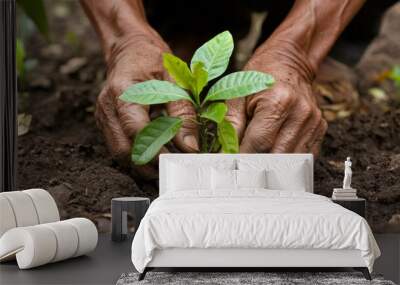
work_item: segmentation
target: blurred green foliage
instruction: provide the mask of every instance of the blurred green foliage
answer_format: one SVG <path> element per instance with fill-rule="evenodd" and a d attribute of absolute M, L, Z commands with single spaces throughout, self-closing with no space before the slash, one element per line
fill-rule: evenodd
<path fill-rule="evenodd" d="M 81 48 L 81 46 L 78 35 L 74 32 L 72 31 L 68 31 L 65 35 L 65 37 L 64 37 L 67 44 L 76 52 L 78 52 Z"/>
<path fill-rule="evenodd" d="M 18 38 L 16 42 L 16 61 L 17 73 L 19 77 L 20 78 L 24 78 L 25 72 L 25 63 L 24 65 L 25 59 L 25 51 L 24 46 L 22 40 Z"/>
<path fill-rule="evenodd" d="M 43 0 L 18 0 L 16 1 L 18 5 L 31 20 L 32 20 L 39 31 L 48 41 L 49 37 L 49 32 L 47 16 Z"/>
<path fill-rule="evenodd" d="M 395 85 L 399 90 L 400 92 L 400 65 L 397 65 L 393 67 L 389 74 L 389 78 L 393 80 L 395 84 Z"/>
<path fill-rule="evenodd" d="M 389 74 L 389 78 L 393 81 L 397 89 L 397 101 L 400 101 L 400 65 L 395 65 L 392 69 Z"/>
<path fill-rule="evenodd" d="M 49 31 L 46 11 L 43 0 L 16 0 L 20 11 L 22 11 L 34 24 L 39 32 L 49 41 Z M 16 41 L 16 64 L 18 77 L 20 81 L 22 88 L 24 84 L 26 72 L 33 69 L 37 63 L 37 59 L 27 59 L 26 50 L 24 46 L 24 41 L 25 37 L 23 31 L 20 31 L 19 35 Z M 19 19 L 18 25 L 21 30 L 21 26 L 26 28 L 26 22 L 23 20 L 27 18 L 23 17 Z"/>
<path fill-rule="evenodd" d="M 26 53 L 25 48 L 23 42 L 20 38 L 17 38 L 16 43 L 16 64 L 18 77 L 21 82 L 20 83 L 24 84 L 25 82 L 25 76 L 26 72 L 31 71 L 37 64 L 37 60 L 35 59 L 27 59 L 26 57 Z"/>

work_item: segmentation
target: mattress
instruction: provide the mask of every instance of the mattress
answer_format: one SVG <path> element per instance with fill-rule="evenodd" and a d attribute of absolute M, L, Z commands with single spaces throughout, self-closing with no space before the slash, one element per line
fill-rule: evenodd
<path fill-rule="evenodd" d="M 360 216 L 334 203 L 329 199 L 323 196 L 305 192 L 252 189 L 233 191 L 228 190 L 208 195 L 203 191 L 194 190 L 179 192 L 166 193 L 155 200 L 142 220 L 132 243 L 132 261 L 137 271 L 142 272 L 152 259 L 156 250 L 177 248 L 182 249 L 219 249 L 223 248 L 268 249 L 306 249 L 359 250 L 366 266 L 372 271 L 374 260 L 381 254 L 367 222 Z"/>

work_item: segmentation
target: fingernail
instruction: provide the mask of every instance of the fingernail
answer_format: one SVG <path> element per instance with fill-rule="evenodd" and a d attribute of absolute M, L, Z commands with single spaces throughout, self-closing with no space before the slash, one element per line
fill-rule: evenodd
<path fill-rule="evenodd" d="M 195 137 L 196 136 L 190 135 L 188 135 L 183 138 L 183 141 L 186 145 L 194 150 L 199 151 L 199 146 L 197 141 Z"/>

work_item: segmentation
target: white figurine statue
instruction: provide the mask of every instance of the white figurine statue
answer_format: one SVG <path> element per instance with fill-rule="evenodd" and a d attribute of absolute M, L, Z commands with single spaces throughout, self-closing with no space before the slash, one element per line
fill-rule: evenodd
<path fill-rule="evenodd" d="M 343 189 L 352 189 L 351 186 L 352 172 L 352 168 L 351 170 L 352 163 L 349 156 L 348 158 L 347 156 L 347 160 L 345 162 L 345 173 L 343 183 Z"/>

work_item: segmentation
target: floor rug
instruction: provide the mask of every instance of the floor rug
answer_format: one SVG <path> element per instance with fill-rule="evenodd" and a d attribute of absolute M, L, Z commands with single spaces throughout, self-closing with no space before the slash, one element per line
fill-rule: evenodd
<path fill-rule="evenodd" d="M 392 281 L 384 280 L 382 276 L 378 275 L 372 275 L 373 281 L 366 280 L 361 273 L 357 272 L 148 272 L 144 280 L 138 282 L 138 273 L 132 273 L 122 274 L 116 285 L 138 285 L 155 284 L 162 285 L 166 284 L 173 285 L 199 284 L 228 285 L 245 285 L 249 284 L 284 285 L 310 284 L 339 285 L 355 284 L 382 285 L 396 285 Z"/>

